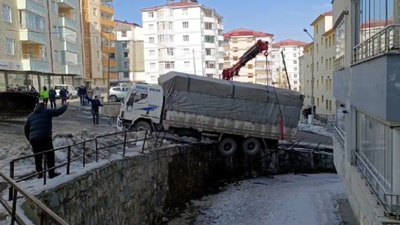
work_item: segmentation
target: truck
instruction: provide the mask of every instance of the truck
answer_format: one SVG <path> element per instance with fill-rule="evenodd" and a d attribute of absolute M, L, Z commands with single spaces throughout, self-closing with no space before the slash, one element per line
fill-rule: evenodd
<path fill-rule="evenodd" d="M 158 78 L 158 84 L 135 84 L 127 95 L 127 99 L 122 104 L 117 124 L 119 129 L 125 129 L 159 131 L 164 130 L 182 136 L 187 136 L 199 138 L 205 137 L 216 140 L 218 151 L 225 156 L 232 156 L 240 147 L 246 155 L 256 155 L 262 148 L 267 148 L 277 143 L 279 139 L 291 140 L 295 138 L 298 123 L 303 102 L 303 97 L 299 92 L 269 86 L 211 78 L 177 72 L 170 72 Z"/>

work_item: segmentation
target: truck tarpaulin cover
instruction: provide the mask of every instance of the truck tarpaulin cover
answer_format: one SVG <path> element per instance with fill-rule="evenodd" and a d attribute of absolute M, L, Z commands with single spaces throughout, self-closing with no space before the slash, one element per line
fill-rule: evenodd
<path fill-rule="evenodd" d="M 303 96 L 297 92 L 263 85 L 244 83 L 210 78 L 176 72 L 170 72 L 159 77 L 159 84 L 163 87 L 165 98 L 165 109 L 174 111 L 190 113 L 201 115 L 245 121 L 257 123 L 276 125 L 280 125 L 280 112 L 283 112 L 284 126 L 293 128 L 297 127 L 303 102 Z"/>

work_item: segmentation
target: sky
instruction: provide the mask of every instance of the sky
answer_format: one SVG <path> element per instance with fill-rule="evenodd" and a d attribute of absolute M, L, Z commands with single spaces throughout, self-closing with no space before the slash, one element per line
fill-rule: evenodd
<path fill-rule="evenodd" d="M 224 17 L 224 32 L 228 32 L 237 28 L 245 28 L 275 34 L 275 41 L 287 39 L 293 39 L 307 42 L 311 42 L 310 36 L 303 32 L 304 27 L 311 32 L 313 27 L 310 27 L 311 22 L 317 18 L 322 13 L 332 10 L 331 0 L 199 0 L 197 1 L 207 7 L 215 9 L 220 15 Z M 142 24 L 141 9 L 165 4 L 167 0 L 114 0 L 115 14 L 115 19 Z"/>

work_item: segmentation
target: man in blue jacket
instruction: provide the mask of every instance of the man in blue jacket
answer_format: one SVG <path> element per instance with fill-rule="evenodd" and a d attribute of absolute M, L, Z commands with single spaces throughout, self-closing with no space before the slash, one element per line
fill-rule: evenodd
<path fill-rule="evenodd" d="M 103 106 L 98 98 L 98 96 L 94 96 L 94 99 L 90 99 L 86 94 L 86 98 L 91 104 L 91 109 L 93 120 L 93 124 L 99 124 L 98 119 L 99 121 L 99 107 L 102 106 Z"/>
<path fill-rule="evenodd" d="M 25 136 L 29 141 L 35 154 L 38 153 L 53 149 L 52 136 L 52 118 L 62 115 L 67 109 L 68 103 L 64 105 L 58 109 L 53 110 L 47 109 L 44 103 L 38 103 L 34 110 L 28 117 L 24 127 Z M 47 161 L 47 167 L 49 170 L 49 179 L 53 178 L 59 175 L 53 167 L 55 166 L 55 155 L 54 151 L 45 153 Z M 35 162 L 36 170 L 39 174 L 39 178 L 43 177 L 43 169 L 42 164 L 43 154 L 36 154 L 35 157 Z"/>

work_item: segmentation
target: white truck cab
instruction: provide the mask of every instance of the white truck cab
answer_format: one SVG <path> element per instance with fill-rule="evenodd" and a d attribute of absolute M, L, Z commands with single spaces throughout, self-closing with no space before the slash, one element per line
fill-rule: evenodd
<path fill-rule="evenodd" d="M 117 127 L 121 130 L 125 128 L 132 128 L 136 130 L 151 130 L 151 126 L 154 124 L 161 124 L 161 116 L 163 108 L 163 91 L 161 86 L 152 84 L 135 84 L 132 88 L 128 93 L 126 98 L 121 106 L 120 112 L 117 123 Z"/>

